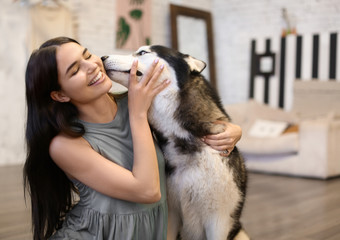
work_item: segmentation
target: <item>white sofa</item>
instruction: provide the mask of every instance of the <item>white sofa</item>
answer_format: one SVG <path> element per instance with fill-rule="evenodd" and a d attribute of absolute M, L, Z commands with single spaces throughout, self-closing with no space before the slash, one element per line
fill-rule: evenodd
<path fill-rule="evenodd" d="M 332 81 L 295 81 L 294 86 L 293 110 L 288 112 L 280 109 L 275 109 L 252 100 L 245 103 L 234 104 L 225 106 L 233 121 L 241 126 L 243 130 L 243 135 L 238 145 L 238 147 L 245 157 L 247 168 L 251 171 L 307 177 L 326 179 L 332 177 L 340 175 L 340 83 Z M 286 122 L 294 126 L 289 128 L 284 132 L 276 137 L 254 137 L 249 134 L 255 122 L 260 119 Z"/>

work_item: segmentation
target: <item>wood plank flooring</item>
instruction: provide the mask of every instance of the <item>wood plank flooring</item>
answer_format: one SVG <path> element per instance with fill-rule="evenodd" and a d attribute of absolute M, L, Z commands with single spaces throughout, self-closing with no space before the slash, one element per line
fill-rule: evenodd
<path fill-rule="evenodd" d="M 340 240 L 340 179 L 338 178 L 327 181 L 258 174 L 252 173 L 249 176 L 249 183 L 247 199 L 242 217 L 244 227 L 253 240 Z M 22 166 L 10 166 L 6 167 L 0 167 L 0 240 L 27 240 L 32 238 L 30 231 L 30 213 L 24 202 L 22 184 Z"/>
<path fill-rule="evenodd" d="M 252 239 L 258 240 L 262 240 L 266 239 L 271 240 L 340 240 L 340 179 L 338 178 L 325 181 L 318 180 L 255 174 L 250 174 L 247 200 L 242 218 L 246 230 L 251 235 Z"/>
<path fill-rule="evenodd" d="M 16 166 L 0 167 L 0 240 L 25 240 L 32 239 L 30 224 L 30 209 L 25 205 L 23 187 L 22 166 Z M 29 206 L 30 204 L 29 199 L 26 204 Z"/>

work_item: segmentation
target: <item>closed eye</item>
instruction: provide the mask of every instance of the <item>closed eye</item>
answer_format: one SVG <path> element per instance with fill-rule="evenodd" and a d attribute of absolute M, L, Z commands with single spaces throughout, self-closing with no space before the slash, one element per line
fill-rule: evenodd
<path fill-rule="evenodd" d="M 73 76 L 77 74 L 79 70 L 79 67 L 77 67 L 71 75 Z"/>
<path fill-rule="evenodd" d="M 92 55 L 87 49 L 86 52 L 83 53 L 84 59 L 88 60 L 89 59 L 93 56 Z"/>
<path fill-rule="evenodd" d="M 72 76 L 76 75 L 78 73 L 79 69 L 79 61 L 77 61 L 73 62 L 68 68 L 67 67 L 66 74 L 72 69 L 73 71 L 71 75 Z M 92 56 L 92 54 L 87 50 L 89 49 L 85 48 L 84 49 L 82 53 L 83 58 L 86 60 L 90 59 Z"/>

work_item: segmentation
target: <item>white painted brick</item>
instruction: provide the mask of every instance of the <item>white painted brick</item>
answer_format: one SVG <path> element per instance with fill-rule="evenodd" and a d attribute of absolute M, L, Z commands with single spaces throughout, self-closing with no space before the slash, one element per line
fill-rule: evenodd
<path fill-rule="evenodd" d="M 296 19 L 298 33 L 309 34 L 335 31 L 340 32 L 340 0 L 241 0 L 152 0 L 152 43 L 170 46 L 171 42 L 169 3 L 182 5 L 212 12 L 213 18 L 216 69 L 218 90 L 224 103 L 230 103 L 246 101 L 248 97 L 250 61 L 250 39 L 257 37 L 280 36 L 283 23 L 281 16 L 281 8 L 285 7 Z M 23 132 L 25 108 L 23 82 L 24 66 L 28 56 L 24 46 L 27 36 L 24 34 L 26 27 L 23 23 L 21 31 L 15 33 L 13 29 L 3 26 L 5 17 L 11 16 L 19 22 L 27 23 L 27 14 L 22 14 L 23 10 L 20 6 L 20 1 L 4 0 L 1 4 L 0 30 L 9 32 L 1 32 L 1 56 L 6 56 L 13 63 L 20 63 L 19 71 L 13 71 L 8 64 L 0 64 L 0 76 L 6 76 L 0 80 L 0 86 L 7 84 L 9 89 L 5 91 L 0 91 L 0 95 L 4 106 L 10 106 L 18 111 L 10 111 L 10 117 L 6 107 L 0 108 L 0 126 L 5 126 L 0 129 L 2 136 L 8 136 L 8 141 L 0 141 L 0 165 L 20 162 L 24 162 Z M 117 0 L 70 0 L 61 2 L 72 10 L 75 16 L 75 22 L 78 27 L 78 40 L 95 54 L 99 56 L 110 53 L 124 54 L 129 52 L 115 49 L 115 12 Z M 26 0 L 31 4 L 39 2 L 41 0 Z M 10 51 L 4 52 L 4 46 L 9 46 Z M 12 47 L 14 41 L 18 47 Z M 12 93 L 17 90 L 17 94 Z"/>
<path fill-rule="evenodd" d="M 249 46 L 251 39 L 257 37 L 280 36 L 282 27 L 281 8 L 286 7 L 289 13 L 295 16 L 297 24 L 297 29 L 299 33 L 319 33 L 333 31 L 340 31 L 340 2 L 336 0 L 325 0 L 321 1 L 315 0 L 286 0 L 282 1 L 270 0 L 245 0 L 241 1 L 235 0 L 213 0 L 212 10 L 214 14 L 215 40 L 216 46 L 217 78 L 219 90 L 224 103 L 228 103 L 246 101 L 248 97 L 250 51 Z M 230 93 L 230 85 L 234 91 L 234 95 Z M 232 39 L 244 39 L 241 41 L 233 41 Z M 223 67 L 228 64 L 232 65 L 228 67 Z M 241 72 L 246 74 L 239 74 Z"/>

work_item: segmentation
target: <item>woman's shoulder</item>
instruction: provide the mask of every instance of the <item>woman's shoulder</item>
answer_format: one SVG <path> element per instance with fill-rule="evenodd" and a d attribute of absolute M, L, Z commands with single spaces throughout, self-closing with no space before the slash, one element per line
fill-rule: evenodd
<path fill-rule="evenodd" d="M 52 157 L 59 155 L 64 152 L 70 149 L 76 150 L 78 148 L 85 147 L 89 147 L 91 148 L 90 144 L 82 137 L 72 137 L 62 133 L 61 133 L 57 135 L 51 140 L 49 147 L 49 152 L 52 158 L 56 159 Z"/>
<path fill-rule="evenodd" d="M 52 138 L 51 143 L 50 145 L 54 145 L 65 144 L 65 143 L 69 144 L 84 143 L 82 144 L 86 143 L 86 140 L 82 137 L 73 137 L 63 133 L 59 133 L 59 134 Z"/>
<path fill-rule="evenodd" d="M 65 134 L 57 134 L 52 140 L 49 147 L 49 152 L 50 156 L 55 163 L 72 179 L 73 173 L 78 171 L 79 166 L 84 166 L 83 161 L 93 150 L 88 142 L 82 137 L 71 137 Z"/>

